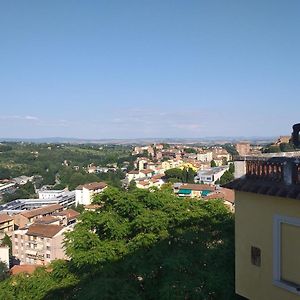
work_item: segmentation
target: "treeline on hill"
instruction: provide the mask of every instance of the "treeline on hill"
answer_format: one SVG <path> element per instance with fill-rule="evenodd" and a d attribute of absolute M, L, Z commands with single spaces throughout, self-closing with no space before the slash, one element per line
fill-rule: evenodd
<path fill-rule="evenodd" d="M 149 191 L 136 189 L 127 193 L 114 188 L 109 188 L 101 195 L 96 197 L 94 202 L 102 205 L 101 209 L 95 212 L 83 212 L 73 232 L 67 233 L 65 242 L 67 254 L 72 258 L 69 262 L 55 261 L 50 266 L 38 268 L 32 276 L 17 275 L 0 282 L 0 299 L 12 300 L 19 299 L 117 299 L 207 299 L 230 300 L 235 299 L 234 286 L 234 222 L 232 213 L 218 200 L 207 201 L 178 198 L 167 189 Z"/>
<path fill-rule="evenodd" d="M 291 143 L 282 143 L 279 145 L 270 144 L 263 148 L 263 153 L 270 153 L 287 152 L 291 152 L 296 150 L 295 146 Z"/>
<path fill-rule="evenodd" d="M 23 174 L 29 176 L 36 175 L 40 175 L 44 178 L 40 185 L 52 185 L 56 183 L 61 184 L 56 188 L 67 187 L 73 188 L 77 184 L 81 184 L 89 182 L 93 180 L 106 180 L 111 184 L 115 186 L 121 185 L 119 180 L 125 177 L 119 172 L 116 174 L 99 174 L 97 177 L 88 175 L 82 168 L 87 166 L 92 163 L 96 165 L 103 166 L 110 164 L 116 163 L 120 168 L 126 160 L 129 164 L 129 169 L 133 169 L 133 164 L 135 157 L 131 155 L 131 147 L 118 145 L 72 145 L 50 144 L 16 143 L 0 144 L 0 179 L 12 178 Z M 74 170 L 74 166 L 79 166 L 79 171 Z M 65 162 L 68 166 L 62 164 Z"/>

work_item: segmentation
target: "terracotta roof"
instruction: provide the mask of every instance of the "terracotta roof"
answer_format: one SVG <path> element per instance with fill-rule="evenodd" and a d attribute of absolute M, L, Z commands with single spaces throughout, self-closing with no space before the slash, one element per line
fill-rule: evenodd
<path fill-rule="evenodd" d="M 133 170 L 129 172 L 127 173 L 129 174 L 139 174 L 139 171 L 137 170 Z"/>
<path fill-rule="evenodd" d="M 39 208 L 24 212 L 21 212 L 20 214 L 29 219 L 36 216 L 41 215 L 43 215 L 55 212 L 55 211 L 63 209 L 63 206 L 62 206 L 58 204 L 52 204 L 54 205 L 50 205 Z"/>
<path fill-rule="evenodd" d="M 85 188 L 89 190 L 95 190 L 102 189 L 108 186 L 107 185 L 107 184 L 103 182 L 92 182 L 94 183 L 89 183 L 82 185 L 79 186 L 75 189 L 78 190 Z"/>
<path fill-rule="evenodd" d="M 66 209 L 68 210 L 64 210 L 60 212 L 52 214 L 55 216 L 66 216 L 68 220 L 69 219 L 72 219 L 77 218 L 80 214 L 80 213 L 72 209 Z"/>
<path fill-rule="evenodd" d="M 153 175 L 152 178 L 153 179 L 160 179 L 164 177 L 166 175 L 164 174 L 155 174 L 157 175 Z"/>
<path fill-rule="evenodd" d="M 144 186 L 150 185 L 149 184 L 149 182 L 143 181 L 142 181 L 137 184 Z"/>
<path fill-rule="evenodd" d="M 144 169 L 139 172 L 141 172 L 145 174 L 153 173 L 154 171 L 151 169 Z"/>
<path fill-rule="evenodd" d="M 153 183 L 159 182 L 159 179 L 153 178 L 152 178 L 149 180 Z"/>
<path fill-rule="evenodd" d="M 233 205 L 235 201 L 235 194 L 233 190 L 225 188 L 221 188 L 220 190 L 216 190 L 215 192 L 211 193 L 204 198 L 207 199 L 213 199 L 220 198 L 224 200 L 232 203 Z"/>
<path fill-rule="evenodd" d="M 21 273 L 32 274 L 38 267 L 42 267 L 39 265 L 15 265 L 10 269 L 11 275 L 15 275 Z"/>
<path fill-rule="evenodd" d="M 7 214 L 0 214 L 0 223 L 2 223 L 10 221 L 14 219 L 14 218 L 10 216 Z"/>
<path fill-rule="evenodd" d="M 205 190 L 214 191 L 215 189 L 215 187 L 210 185 L 204 184 L 183 184 L 178 188 L 183 189 L 188 189 L 196 191 L 201 191 Z"/>
<path fill-rule="evenodd" d="M 34 223 L 39 224 L 50 224 L 55 222 L 59 222 L 61 220 L 57 218 L 56 218 L 53 216 L 45 216 L 40 218 L 37 219 L 37 221 L 36 219 Z"/>
<path fill-rule="evenodd" d="M 37 224 L 36 225 L 35 223 L 30 226 L 29 227 L 27 232 L 26 235 L 43 237 L 50 238 L 54 237 L 57 233 L 58 233 L 64 228 L 63 226 L 55 225 Z"/>
<path fill-rule="evenodd" d="M 283 183 L 271 181 L 267 181 L 260 179 L 252 179 L 245 178 L 241 179 L 237 179 L 223 186 L 224 187 L 238 191 L 248 192 L 273 196 L 300 199 L 300 186 L 295 184 L 287 185 Z"/>
<path fill-rule="evenodd" d="M 89 205 L 85 205 L 84 208 L 88 210 L 91 209 L 97 209 L 102 207 L 102 205 L 96 204 L 91 204 Z"/>

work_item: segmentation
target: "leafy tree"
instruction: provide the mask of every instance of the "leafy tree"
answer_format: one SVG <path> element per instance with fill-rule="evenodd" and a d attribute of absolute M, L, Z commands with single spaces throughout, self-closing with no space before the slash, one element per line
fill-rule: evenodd
<path fill-rule="evenodd" d="M 210 164 L 212 168 L 213 167 L 217 167 L 216 163 L 213 159 Z"/>
<path fill-rule="evenodd" d="M 165 177 L 168 179 L 173 178 L 177 178 L 175 179 L 181 180 L 182 178 L 182 170 L 178 168 L 171 168 L 173 169 L 166 170 L 165 173 Z"/>
<path fill-rule="evenodd" d="M 283 152 L 288 152 L 295 151 L 295 148 L 293 144 L 289 143 L 281 143 L 279 147 L 280 147 L 280 151 Z"/>
<path fill-rule="evenodd" d="M 239 154 L 234 146 L 235 145 L 229 144 L 231 143 L 227 143 L 221 146 L 232 156 L 239 155 Z"/>
<path fill-rule="evenodd" d="M 9 271 L 7 266 L 6 263 L 0 260 L 0 281 L 1 281 L 9 277 Z"/>
<path fill-rule="evenodd" d="M 0 168 L 0 179 L 7 179 L 11 178 L 11 171 L 9 169 L 5 168 Z"/>
<path fill-rule="evenodd" d="M 269 146 L 265 148 L 264 148 L 263 152 L 266 153 L 276 153 L 281 152 L 280 147 L 276 145 L 271 145 Z"/>
<path fill-rule="evenodd" d="M 136 183 L 133 179 L 129 184 L 128 186 L 128 190 L 131 191 L 135 190 L 137 187 L 136 188 Z"/>
<path fill-rule="evenodd" d="M 234 175 L 228 170 L 227 169 L 221 177 L 220 180 L 220 184 L 223 185 L 233 180 L 234 180 Z"/>
<path fill-rule="evenodd" d="M 6 233 L 4 237 L 2 240 L 2 246 L 8 246 L 9 248 L 9 253 L 11 257 L 12 254 L 12 242 L 10 238 Z"/>
<path fill-rule="evenodd" d="M 94 212 L 86 211 L 82 213 L 74 231 L 66 234 L 65 247 L 71 260 L 67 262 L 52 262 L 49 268 L 40 268 L 30 277 L 20 275 L 0 283 L 0 299 L 144 299 L 218 299 L 230 300 L 235 299 L 234 288 L 234 227 L 233 216 L 220 200 L 205 201 L 179 198 L 167 189 L 150 191 L 137 189 L 128 192 L 109 187 L 94 199 L 94 203 L 103 203 L 102 208 Z"/>
<path fill-rule="evenodd" d="M 4 194 L 3 198 L 3 202 L 7 203 L 8 202 L 18 199 L 36 198 L 36 196 L 33 184 L 30 182 L 29 182 L 24 185 L 20 186 L 19 186 L 17 190 L 13 193 L 8 193 Z"/>
<path fill-rule="evenodd" d="M 197 151 L 197 150 L 193 148 L 187 148 L 183 150 L 187 153 L 195 153 L 196 155 Z"/>
<path fill-rule="evenodd" d="M 229 172 L 233 174 L 234 174 L 235 170 L 235 168 L 234 163 L 230 163 L 229 166 Z"/>
<path fill-rule="evenodd" d="M 72 209 L 80 213 L 81 213 L 85 210 L 84 205 L 78 204 L 77 206 L 73 205 L 70 207 Z"/>

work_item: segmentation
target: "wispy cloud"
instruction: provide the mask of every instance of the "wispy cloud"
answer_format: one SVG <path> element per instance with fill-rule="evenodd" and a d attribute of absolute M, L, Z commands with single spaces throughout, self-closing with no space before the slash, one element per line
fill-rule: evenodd
<path fill-rule="evenodd" d="M 0 115 L 0 120 L 16 120 L 33 121 L 38 121 L 39 119 L 39 118 L 34 116 L 28 115 L 24 116 L 16 115 Z"/>
<path fill-rule="evenodd" d="M 37 121 L 40 119 L 34 116 L 27 115 L 26 117 L 25 115 L 25 119 L 28 120 L 32 120 Z"/>
<path fill-rule="evenodd" d="M 109 114 L 103 116 L 97 120 L 93 120 L 93 126 L 96 126 L 108 128 L 112 135 L 120 134 L 124 135 L 127 133 L 128 135 L 133 134 L 136 136 L 166 136 L 170 135 L 175 136 L 188 136 L 201 135 L 206 128 L 207 130 L 209 117 L 213 113 L 198 109 L 198 110 L 168 108 L 164 110 L 160 108 L 134 108 L 130 109 L 115 110 Z"/>

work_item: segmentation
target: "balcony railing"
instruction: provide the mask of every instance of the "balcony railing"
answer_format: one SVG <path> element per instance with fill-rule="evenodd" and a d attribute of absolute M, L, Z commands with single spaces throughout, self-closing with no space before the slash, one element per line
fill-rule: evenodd
<path fill-rule="evenodd" d="M 253 158 L 251 159 L 249 158 L 245 161 L 246 165 L 246 177 L 250 179 L 261 179 L 259 180 L 278 182 L 286 184 L 291 184 L 300 185 L 300 160 L 295 158 L 281 158 L 261 159 Z"/>

